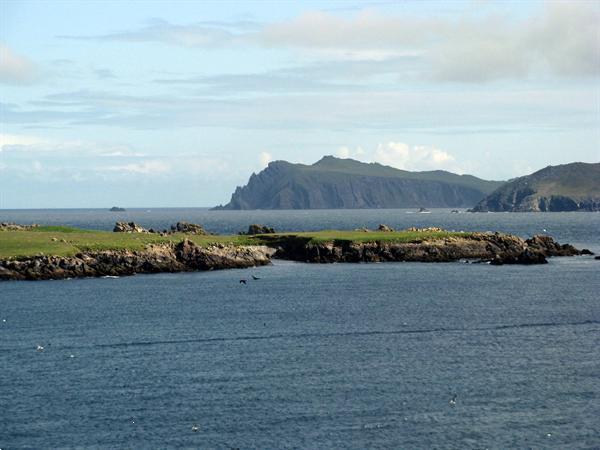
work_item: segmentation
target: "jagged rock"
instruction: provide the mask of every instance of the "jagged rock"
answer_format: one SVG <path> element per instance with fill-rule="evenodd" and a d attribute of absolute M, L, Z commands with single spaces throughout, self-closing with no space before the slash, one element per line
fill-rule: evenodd
<path fill-rule="evenodd" d="M 489 263 L 493 265 L 516 264 L 528 265 L 533 264 L 545 264 L 548 262 L 545 256 L 541 251 L 533 249 L 527 248 L 517 255 L 510 254 L 496 255 Z"/>
<path fill-rule="evenodd" d="M 378 231 L 387 232 L 393 232 L 394 230 L 394 229 L 384 224 L 380 224 L 378 228 Z"/>
<path fill-rule="evenodd" d="M 0 223 L 0 230 L 11 231 L 21 231 L 30 230 L 33 228 L 39 227 L 39 224 L 37 224 L 23 225 L 10 222 L 4 222 Z"/>
<path fill-rule="evenodd" d="M 189 234 L 205 235 L 208 234 L 202 226 L 197 224 L 181 221 L 176 224 L 171 226 L 171 232 L 177 232 Z"/>
<path fill-rule="evenodd" d="M 248 227 L 248 231 L 245 233 L 248 235 L 267 234 L 271 234 L 275 233 L 275 229 L 264 225 L 256 224 L 252 224 Z"/>
<path fill-rule="evenodd" d="M 588 249 L 585 248 L 580 250 L 580 255 L 594 255 L 594 253 Z"/>
<path fill-rule="evenodd" d="M 524 241 L 528 247 L 539 251 L 546 256 L 573 256 L 581 254 L 581 252 L 571 245 L 567 244 L 561 245 L 553 240 L 550 236 L 536 235 L 531 238 Z"/>
<path fill-rule="evenodd" d="M 149 231 L 134 222 L 116 222 L 113 232 L 137 233 L 148 233 Z"/>

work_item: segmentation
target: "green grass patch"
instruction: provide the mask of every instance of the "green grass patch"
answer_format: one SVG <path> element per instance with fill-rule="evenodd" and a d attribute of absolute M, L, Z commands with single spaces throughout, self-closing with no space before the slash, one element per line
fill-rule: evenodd
<path fill-rule="evenodd" d="M 119 233 L 104 231 L 83 230 L 67 227 L 56 227 L 39 227 L 25 231 L 0 231 L 0 259 L 21 259 L 40 254 L 58 256 L 71 256 L 79 252 L 86 251 L 125 250 L 140 251 L 150 244 L 158 244 L 172 242 L 179 242 L 187 238 L 201 246 L 206 246 L 214 244 L 256 245 L 261 243 L 256 238 L 249 236 L 186 235 L 179 233 L 166 236 L 150 233 Z"/>
<path fill-rule="evenodd" d="M 271 235 L 261 235 L 260 238 L 266 241 L 275 241 L 278 239 L 283 239 L 287 236 L 295 236 L 299 238 L 304 238 L 313 243 L 330 242 L 358 242 L 362 243 L 369 242 L 392 242 L 405 243 L 427 241 L 443 239 L 454 237 L 468 237 L 471 233 L 461 232 L 437 231 L 401 231 L 387 232 L 373 231 L 369 232 L 357 231 L 349 231 L 325 230 L 324 231 L 287 233 L 283 233 Z"/>
<path fill-rule="evenodd" d="M 25 258 L 41 254 L 59 256 L 71 256 L 79 252 L 86 251 L 122 250 L 141 251 L 149 245 L 172 242 L 177 243 L 187 238 L 201 246 L 207 246 L 213 244 L 254 245 L 277 245 L 289 238 L 300 239 L 313 243 L 330 242 L 398 242 L 402 243 L 428 241 L 453 237 L 468 237 L 470 233 L 440 231 L 442 232 L 416 232 L 412 231 L 382 232 L 337 231 L 331 230 L 312 232 L 301 232 L 269 234 L 252 236 L 242 235 L 188 235 L 181 233 L 165 236 L 149 233 L 119 233 L 103 231 L 82 230 L 70 227 L 46 226 L 24 231 L 0 231 L 0 259 Z"/>

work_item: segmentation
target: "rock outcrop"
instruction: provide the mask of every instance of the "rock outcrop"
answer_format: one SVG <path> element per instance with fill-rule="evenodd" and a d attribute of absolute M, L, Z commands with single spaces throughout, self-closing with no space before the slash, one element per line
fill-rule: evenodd
<path fill-rule="evenodd" d="M 24 231 L 31 230 L 31 229 L 39 227 L 39 224 L 23 225 L 10 222 L 3 222 L 1 223 L 0 224 L 0 230 L 11 231 Z"/>
<path fill-rule="evenodd" d="M 239 233 L 242 234 L 250 235 L 267 234 L 271 234 L 275 233 L 275 232 L 274 228 L 263 225 L 257 224 L 250 224 L 246 233 Z"/>
<path fill-rule="evenodd" d="M 146 273 L 175 272 L 253 267 L 269 264 L 275 250 L 265 246 L 243 246 L 211 245 L 202 247 L 187 239 L 177 244 L 163 244 L 150 246 L 142 251 L 108 251 L 79 253 L 71 257 L 45 256 L 37 256 L 24 260 L 16 260 L 0 261 L 0 280 L 36 280 L 84 277 L 119 276 Z"/>
<path fill-rule="evenodd" d="M 114 229 L 113 227 L 113 232 L 136 233 L 149 233 L 150 231 L 137 224 L 134 222 L 116 222 Z"/>
<path fill-rule="evenodd" d="M 202 226 L 197 224 L 181 221 L 170 227 L 172 232 L 176 232 L 190 234 L 201 235 L 205 235 L 209 234 Z"/>
<path fill-rule="evenodd" d="M 378 227 L 378 231 L 387 232 L 393 232 L 394 230 L 394 229 L 384 224 L 380 224 Z"/>

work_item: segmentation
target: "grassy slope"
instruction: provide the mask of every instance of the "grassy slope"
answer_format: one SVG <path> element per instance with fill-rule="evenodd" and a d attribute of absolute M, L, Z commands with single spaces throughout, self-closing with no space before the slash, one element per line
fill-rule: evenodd
<path fill-rule="evenodd" d="M 0 231 L 0 260 L 14 258 L 24 258 L 40 254 L 60 256 L 70 256 L 82 251 L 93 251 L 127 249 L 132 250 L 143 250 L 146 245 L 155 243 L 179 242 L 186 237 L 200 245 L 219 243 L 241 245 L 256 245 L 275 242 L 288 236 L 296 236 L 314 242 L 341 241 L 370 242 L 379 241 L 412 242 L 440 239 L 452 236 L 468 236 L 468 233 L 441 232 L 411 232 L 407 231 L 391 232 L 374 232 L 338 231 L 333 230 L 314 232 L 283 233 L 272 235 L 247 236 L 233 235 L 208 236 L 196 235 L 175 234 L 164 237 L 157 234 L 133 233 L 135 234 L 84 230 L 65 227 L 40 227 L 30 231 Z"/>
<path fill-rule="evenodd" d="M 433 171 L 412 172 L 398 169 L 376 163 L 364 163 L 350 159 L 343 159 L 332 157 L 324 157 L 323 159 L 310 166 L 299 164 L 292 164 L 295 168 L 303 171 L 315 173 L 321 173 L 326 178 L 331 177 L 334 173 L 367 176 L 384 177 L 406 179 L 435 181 L 446 182 L 480 190 L 485 193 L 490 193 L 502 185 L 504 181 L 490 181 L 480 179 L 471 175 L 459 175 L 441 170 Z"/>

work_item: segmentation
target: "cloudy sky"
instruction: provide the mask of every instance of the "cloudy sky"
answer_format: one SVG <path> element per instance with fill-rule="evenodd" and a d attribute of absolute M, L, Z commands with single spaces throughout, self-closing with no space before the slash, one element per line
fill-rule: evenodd
<path fill-rule="evenodd" d="M 494 180 L 523 175 L 551 164 L 600 160 L 600 1 L 541 2 L 479 1 L 402 1 L 256 2 L 18 1 L 0 0 L 0 208 L 146 206 L 208 206 L 227 202 L 234 188 L 274 159 L 311 163 L 329 154 L 382 163 L 409 170 L 443 169 Z"/>

